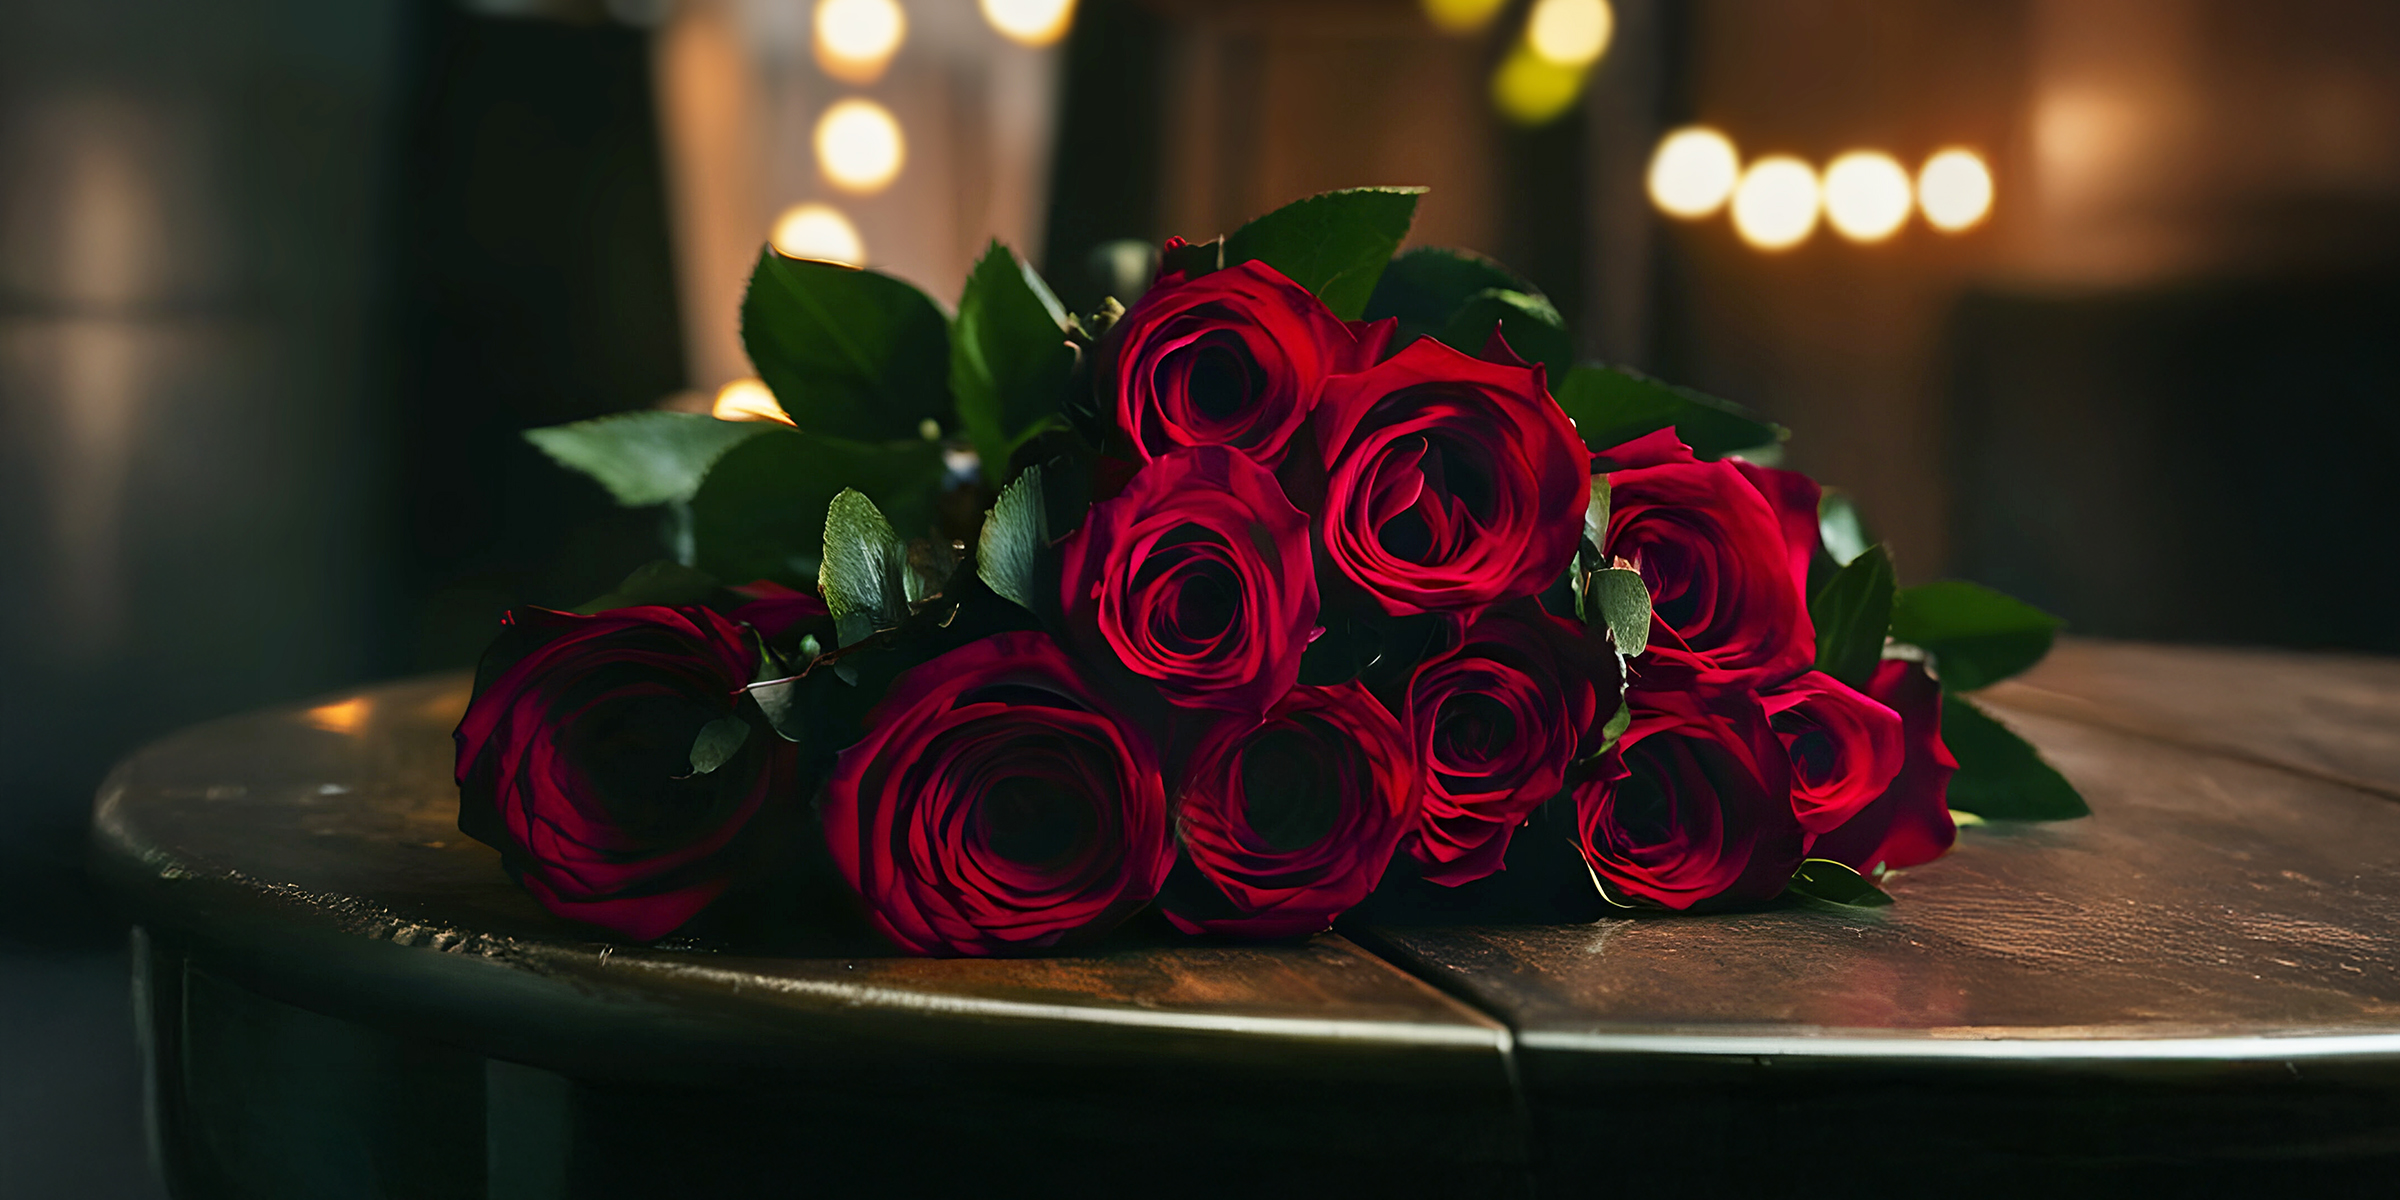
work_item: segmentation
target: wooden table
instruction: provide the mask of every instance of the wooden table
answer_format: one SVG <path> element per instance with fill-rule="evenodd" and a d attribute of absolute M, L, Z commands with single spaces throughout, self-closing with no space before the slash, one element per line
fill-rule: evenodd
<path fill-rule="evenodd" d="M 137 920 L 137 988 L 162 1156 L 182 1196 L 984 1194 L 1775 1194 L 2171 1184 L 2188 1192 L 2400 1180 L 2400 662 L 2069 641 L 2039 670 L 1984 697 L 2084 790 L 2096 816 L 2068 824 L 1969 828 L 1952 856 L 1893 881 L 1896 907 L 1856 916 L 1801 911 L 1535 927 L 1360 928 L 1288 945 L 1198 945 L 1131 937 L 1089 956 L 995 962 L 838 954 L 773 958 L 609 943 L 544 913 L 455 829 L 447 733 L 464 701 L 463 678 L 433 678 L 200 726 L 145 749 L 109 777 L 95 811 L 95 867 Z"/>

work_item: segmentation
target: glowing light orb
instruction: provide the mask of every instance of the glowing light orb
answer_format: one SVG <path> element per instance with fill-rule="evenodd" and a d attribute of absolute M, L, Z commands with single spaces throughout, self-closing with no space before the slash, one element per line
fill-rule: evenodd
<path fill-rule="evenodd" d="M 863 243 L 855 225 L 837 209 L 825 204 L 810 203 L 793 206 L 780 215 L 769 239 L 778 252 L 792 258 L 824 260 L 853 266 L 863 265 L 865 259 Z"/>
<path fill-rule="evenodd" d="M 1877 242 L 1889 237 L 1904 224 L 1914 203 L 1911 182 L 1906 170 L 1890 156 L 1873 150 L 1845 153 L 1830 164 L 1824 176 L 1824 203 L 1827 220 L 1841 235 L 1858 242 Z"/>
<path fill-rule="evenodd" d="M 1538 0 L 1528 19 L 1526 34 L 1527 45 L 1541 58 L 1555 65 L 1580 68 L 1589 66 L 1605 52 L 1613 34 L 1613 12 L 1604 0 Z"/>
<path fill-rule="evenodd" d="M 1071 27 L 1076 0 L 979 0 L 984 19 L 996 30 L 1009 39 L 1028 46 L 1047 46 L 1059 40 Z"/>
<path fill-rule="evenodd" d="M 855 193 L 873 193 L 887 186 L 899 173 L 905 161 L 905 142 L 898 122 L 886 108 L 870 100 L 852 98 L 831 105 L 816 125 L 814 143 L 821 171 L 834 185 Z"/>
<path fill-rule="evenodd" d="M 1732 195 L 1740 178 L 1739 156 L 1731 140 L 1718 131 L 1704 127 L 1690 127 L 1670 133 L 1659 144 L 1652 157 L 1647 176 L 1647 189 L 1654 204 L 1663 212 L 1686 220 L 1706 217 L 1721 209 Z"/>
<path fill-rule="evenodd" d="M 1989 214 L 1995 193 L 1992 175 L 1983 160 L 1970 150 L 1948 149 L 1935 154 L 1922 166 L 1917 183 L 1918 203 L 1930 224 L 1945 232 L 1961 232 L 1979 223 Z"/>
<path fill-rule="evenodd" d="M 1421 0 L 1421 6 L 1430 23 L 1445 34 L 1462 35 L 1478 32 L 1487 26 L 1505 4 L 1507 0 Z"/>
<path fill-rule="evenodd" d="M 1557 118 L 1573 106 L 1580 94 L 1587 73 L 1583 68 L 1564 66 L 1545 60 L 1522 45 L 1508 55 L 1494 75 L 1491 86 L 1493 103 L 1502 116 L 1523 126 L 1541 125 Z"/>
<path fill-rule="evenodd" d="M 712 415 L 719 420 L 736 421 L 774 421 L 789 425 L 793 423 L 776 401 L 771 391 L 758 379 L 746 378 L 729 382 L 718 391 L 712 407 Z"/>
<path fill-rule="evenodd" d="M 814 17 L 814 51 L 820 66 L 833 76 L 853 83 L 866 83 L 878 79 L 905 39 L 908 27 L 904 11 L 895 0 L 819 0 Z"/>
<path fill-rule="evenodd" d="M 1743 174 L 1732 198 L 1732 216 L 1737 233 L 1754 248 L 1772 251 L 1787 249 L 1805 241 L 1815 229 L 1821 206 L 1820 188 L 1816 174 L 1808 164 L 1792 156 L 1776 155 L 1756 160 Z"/>

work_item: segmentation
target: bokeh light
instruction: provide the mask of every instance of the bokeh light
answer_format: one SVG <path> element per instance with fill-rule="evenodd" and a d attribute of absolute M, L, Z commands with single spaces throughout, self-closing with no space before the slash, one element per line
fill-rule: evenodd
<path fill-rule="evenodd" d="M 854 224 L 839 210 L 821 203 L 805 203 L 788 208 L 777 219 L 769 239 L 777 252 L 792 258 L 823 260 L 854 266 L 862 265 L 865 260 L 863 242 Z"/>
<path fill-rule="evenodd" d="M 1485 28 L 1506 4 L 1506 0 L 1421 0 L 1421 6 L 1428 20 L 1441 32 L 1454 35 L 1472 34 Z"/>
<path fill-rule="evenodd" d="M 1503 117 L 1522 125 L 1540 125 L 1559 117 L 1575 105 L 1587 73 L 1582 67 L 1563 66 L 1544 59 L 1521 44 L 1509 53 L 1492 78 L 1492 99 Z"/>
<path fill-rule="evenodd" d="M 1071 27 L 1076 0 L 979 0 L 984 19 L 996 30 L 1013 41 L 1030 46 L 1044 46 L 1056 43 Z"/>
<path fill-rule="evenodd" d="M 1537 0 L 1527 20 L 1526 44 L 1546 62 L 1562 67 L 1583 68 L 1598 60 L 1605 51 L 1613 33 L 1614 14 L 1605 0 Z"/>
<path fill-rule="evenodd" d="M 1995 189 L 1990 171 L 1978 154 L 1960 148 L 1940 151 L 1927 160 L 1920 172 L 1917 186 L 1918 202 L 1929 223 L 1945 232 L 1959 232 L 1975 226 L 1989 214 Z"/>
<path fill-rule="evenodd" d="M 852 98 L 833 104 L 820 119 L 815 130 L 815 149 L 819 164 L 826 177 L 837 186 L 856 193 L 871 193 L 883 189 L 899 174 L 905 160 L 905 145 L 899 124 L 888 110 L 871 100 Z"/>
<path fill-rule="evenodd" d="M 814 50 L 819 65 L 830 75 L 854 83 L 870 83 L 880 76 L 907 36 L 907 19 L 897 0 L 819 0 L 814 16 Z"/>
<path fill-rule="evenodd" d="M 1798 245 L 1809 237 L 1817 222 L 1821 205 L 1820 188 L 1816 174 L 1806 162 L 1792 156 L 1774 155 L 1757 160 L 1744 172 L 1732 198 L 1732 217 L 1737 232 L 1749 244 L 1763 250 L 1782 250 Z"/>
<path fill-rule="evenodd" d="M 1714 129 L 1695 126 L 1674 131 L 1662 139 L 1652 157 L 1647 178 L 1648 191 L 1655 205 L 1666 214 L 1687 219 L 1705 218 L 1720 209 L 1731 196 L 1740 177 L 1739 155 L 1730 139 Z"/>
<path fill-rule="evenodd" d="M 1855 151 L 1836 158 L 1827 168 L 1823 182 L 1825 216 L 1837 232 L 1856 242 L 1877 242 L 1889 237 L 1905 223 L 1913 204 L 1911 181 L 1905 169 L 1889 155 L 1874 151 Z"/>
<path fill-rule="evenodd" d="M 727 383 L 718 391 L 710 413 L 719 420 L 738 421 L 774 421 L 786 424 L 794 424 L 777 403 L 772 393 L 763 382 L 755 378 L 744 378 Z"/>

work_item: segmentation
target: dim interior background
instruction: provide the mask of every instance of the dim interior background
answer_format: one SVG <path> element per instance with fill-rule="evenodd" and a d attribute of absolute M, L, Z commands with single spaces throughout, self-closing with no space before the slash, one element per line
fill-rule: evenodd
<path fill-rule="evenodd" d="M 358 3 L 0 0 L 0 1185 L 4 1195 L 148 1195 L 120 929 L 81 881 L 88 800 L 114 757 L 179 724 L 380 677 L 466 665 L 508 604 L 573 605 L 659 551 L 661 515 L 621 509 L 523 444 L 520 429 L 657 404 L 702 408 L 746 376 L 733 310 L 762 239 L 890 270 L 949 298 L 988 236 L 1017 246 L 1078 307 L 1140 285 L 1150 245 L 1173 233 L 1201 239 L 1310 191 L 1371 182 L 1431 185 L 1413 241 L 1485 249 L 1538 282 L 1593 354 L 1744 402 L 1793 428 L 1786 461 L 1854 494 L 1910 582 L 1955 574 L 2009 589 L 2102 636 L 2400 652 L 2390 524 L 2400 513 L 2400 209 L 2400 8 L 2363 0 L 1131 0 L 362 0 Z M 1900 219 L 1795 208 L 1776 208 L 1772 159 L 1809 181 L 1855 150 L 1901 165 Z M 1696 182 L 1703 215 L 1675 216 L 1650 183 L 1664 137 L 1697 125 L 1722 133 L 1744 175 Z M 1989 205 L 1946 219 L 1918 165 L 1953 148 L 1985 166 Z"/>

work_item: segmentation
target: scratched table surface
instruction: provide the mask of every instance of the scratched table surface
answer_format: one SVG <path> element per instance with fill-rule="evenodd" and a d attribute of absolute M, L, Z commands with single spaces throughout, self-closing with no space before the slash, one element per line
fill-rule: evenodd
<path fill-rule="evenodd" d="M 143 929 L 153 1067 L 170 1099 L 201 1095 L 189 1072 L 222 1011 L 314 1013 L 482 1064 L 483 1097 L 501 1096 L 520 1067 L 567 1083 L 576 1117 L 569 1158 L 613 1163 L 546 1194 L 596 1194 L 644 1176 L 608 1123 L 627 1095 L 844 1095 L 853 1110 L 947 1111 L 1006 1146 L 1075 1120 L 1099 1134 L 1057 1152 L 1118 1170 L 1196 1139 L 1243 1151 L 1179 1173 L 1201 1192 L 1230 1187 L 1225 1162 L 1284 1162 L 1281 1177 L 1477 1195 L 1579 1189 L 1598 1172 L 1628 1188 L 1852 1179 L 1912 1162 L 1925 1176 L 2106 1186 L 2170 1178 L 2202 1191 L 2300 1172 L 2389 1171 L 2400 1161 L 2400 660 L 2067 641 L 2041 668 L 1979 697 L 2078 785 L 2094 815 L 2068 823 L 1969 827 L 1952 855 L 1891 880 L 1896 906 L 1855 915 L 1796 910 L 1704 917 L 1629 917 L 1576 926 L 1379 926 L 1262 947 L 1131 940 L 1081 956 L 1004 961 L 920 960 L 865 953 L 790 958 L 618 944 L 549 916 L 504 878 L 493 853 L 456 832 L 448 732 L 465 700 L 463 677 L 418 680 L 199 726 L 144 749 L 109 777 L 95 809 L 95 867 Z M 279 1143 L 242 1144 L 196 1099 L 181 1116 L 187 1176 L 258 1174 Z M 481 1099 L 490 1143 L 475 1182 L 498 1196 L 527 1176 L 496 1146 L 523 1143 L 496 1100 Z M 802 1103 L 826 1157 L 872 1136 Z M 1110 1189 L 1106 1174 L 1011 1179 L 1031 1193 Z"/>

